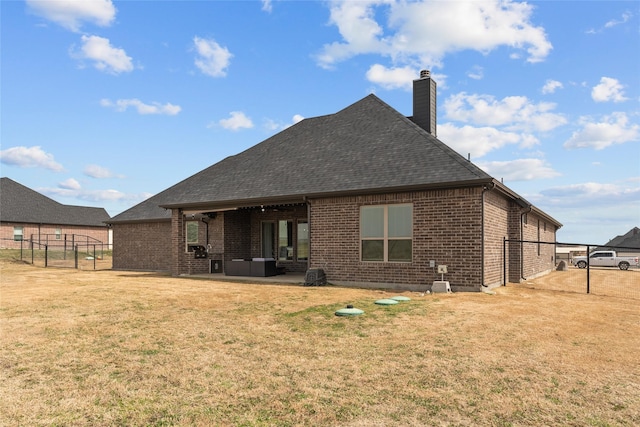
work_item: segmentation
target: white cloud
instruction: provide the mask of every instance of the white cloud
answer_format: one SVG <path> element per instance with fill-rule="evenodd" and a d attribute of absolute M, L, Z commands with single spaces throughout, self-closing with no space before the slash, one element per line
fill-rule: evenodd
<path fill-rule="evenodd" d="M 195 64 L 201 72 L 212 77 L 222 77 L 226 76 L 226 70 L 230 64 L 230 60 L 233 56 L 226 47 L 222 47 L 214 39 L 205 39 L 195 36 L 193 42 L 198 56 L 195 60 Z"/>
<path fill-rule="evenodd" d="M 547 203 L 551 204 L 567 206 L 594 206 L 610 204 L 622 203 L 626 204 L 640 201 L 640 188 L 636 185 L 626 186 L 628 185 L 605 183 L 588 182 L 563 186 L 555 187 L 541 191 L 540 194 L 547 199 Z"/>
<path fill-rule="evenodd" d="M 150 104 L 146 104 L 138 99 L 132 98 L 134 99 L 120 99 L 115 101 L 115 102 L 108 99 L 102 99 L 100 102 L 101 106 L 112 108 L 119 112 L 124 112 L 130 107 L 135 108 L 139 114 L 146 115 L 152 114 L 165 115 L 177 115 L 181 110 L 180 106 L 167 103 L 163 105 L 157 102 L 154 102 Z"/>
<path fill-rule="evenodd" d="M 622 112 L 615 112 L 610 115 L 604 116 L 600 122 L 594 123 L 585 118 L 580 119 L 583 125 L 582 129 L 573 133 L 569 140 L 566 141 L 563 146 L 568 149 L 581 148 L 593 148 L 597 150 L 603 149 L 611 145 L 636 141 L 640 140 L 640 125 L 630 123 L 626 114 Z"/>
<path fill-rule="evenodd" d="M 388 68 L 379 64 L 373 64 L 366 73 L 367 80 L 380 86 L 386 89 L 392 89 L 399 88 L 410 89 L 412 86 L 412 81 L 418 77 L 417 71 L 413 68 L 408 66 L 395 68 Z"/>
<path fill-rule="evenodd" d="M 253 124 L 250 118 L 247 117 L 243 112 L 237 111 L 232 111 L 228 119 L 221 119 L 218 124 L 225 129 L 235 131 L 242 129 L 253 128 Z"/>
<path fill-rule="evenodd" d="M 356 55 L 365 54 L 378 54 L 391 57 L 396 62 L 425 64 L 430 67 L 439 65 L 445 54 L 465 50 L 474 50 L 486 53 L 501 46 L 508 46 L 518 50 L 526 50 L 529 62 L 538 62 L 544 60 L 552 48 L 543 28 L 534 26 L 530 21 L 533 7 L 526 3 L 496 0 L 478 2 L 468 1 L 407 2 L 398 0 L 379 0 L 355 1 L 344 0 L 330 2 L 330 23 L 338 28 L 343 41 L 326 44 L 316 58 L 320 66 L 330 68 L 335 64 Z M 380 22 L 375 19 L 380 16 L 388 17 L 387 22 Z"/>
<path fill-rule="evenodd" d="M 545 83 L 545 84 L 542 89 L 542 93 L 545 94 L 550 94 L 554 93 L 558 89 L 562 89 L 564 85 L 560 82 L 555 80 L 548 79 Z"/>
<path fill-rule="evenodd" d="M 42 150 L 40 146 L 27 147 L 21 146 L 16 146 L 0 151 L 0 162 L 4 164 L 16 166 L 24 168 L 42 168 L 51 170 L 56 172 L 60 172 L 64 170 L 63 166 L 55 161 L 53 155 Z"/>
<path fill-rule="evenodd" d="M 86 166 L 83 171 L 85 175 L 90 177 L 100 179 L 118 177 L 122 177 L 115 174 L 107 168 L 97 165 L 92 164 Z"/>
<path fill-rule="evenodd" d="M 98 203 L 109 202 L 119 202 L 136 203 L 149 198 L 152 194 L 148 193 L 132 194 L 127 194 L 115 189 L 96 190 L 84 189 L 75 179 L 69 179 L 58 184 L 57 188 L 39 188 L 38 191 L 52 197 L 63 197 Z"/>
<path fill-rule="evenodd" d="M 84 35 L 81 37 L 82 45 L 79 51 L 72 48 L 70 53 L 72 57 L 82 60 L 86 59 L 94 62 L 94 67 L 101 71 L 116 75 L 125 72 L 131 72 L 134 68 L 131 57 L 129 57 L 123 49 L 111 46 L 109 39 L 97 36 L 88 36 Z"/>
<path fill-rule="evenodd" d="M 532 135 L 524 133 L 504 132 L 492 127 L 475 127 L 469 126 L 457 127 L 449 122 L 438 126 L 438 137 L 449 146 L 465 157 L 470 154 L 472 159 L 481 157 L 492 151 L 503 147 L 507 145 L 518 145 L 524 148 L 532 147 L 540 142 Z"/>
<path fill-rule="evenodd" d="M 72 178 L 70 178 L 58 184 L 59 187 L 63 189 L 72 190 L 79 190 L 81 187 L 80 183 L 76 180 Z"/>
<path fill-rule="evenodd" d="M 492 95 L 469 95 L 463 92 L 449 97 L 443 105 L 446 117 L 453 120 L 481 125 L 498 126 L 504 126 L 509 130 L 550 131 L 568 122 L 562 115 L 549 112 L 557 106 L 553 103 L 543 102 L 536 104 L 532 103 L 526 96 L 512 96 L 497 100 Z"/>
<path fill-rule="evenodd" d="M 597 102 L 606 102 L 610 101 L 617 102 L 622 102 L 628 99 L 624 95 L 624 87 L 617 79 L 606 77 L 602 77 L 599 84 L 593 87 L 591 94 L 593 100 Z"/>
<path fill-rule="evenodd" d="M 270 119 L 266 119 L 264 126 L 268 131 L 281 131 L 288 128 L 293 125 L 296 124 L 304 119 L 303 115 L 295 114 L 292 118 L 291 122 L 283 124 Z"/>
<path fill-rule="evenodd" d="M 270 0 L 261 0 L 262 4 L 262 10 L 270 13 L 273 9 L 272 1 Z"/>
<path fill-rule="evenodd" d="M 531 159 L 518 159 L 510 161 L 500 161 L 484 162 L 478 163 L 478 166 L 486 172 L 496 178 L 508 181 L 525 181 L 537 179 L 543 179 L 556 177 L 561 174 L 556 171 L 543 160 L 530 158 Z"/>
<path fill-rule="evenodd" d="M 93 0 L 89 1 L 67 0 L 26 0 L 30 10 L 35 14 L 60 25 L 65 28 L 74 32 L 79 32 L 83 23 L 88 22 L 104 27 L 111 25 L 115 18 L 116 10 L 111 0 Z"/>
<path fill-rule="evenodd" d="M 622 15 L 620 20 L 613 19 L 604 24 L 605 29 L 606 28 L 611 28 L 616 26 L 622 24 L 626 23 L 633 15 L 632 13 L 628 12 L 624 12 Z"/>
<path fill-rule="evenodd" d="M 467 76 L 472 79 L 477 80 L 481 80 L 484 76 L 484 72 L 483 67 L 479 66 L 475 65 L 477 66 L 473 66 L 467 73 Z"/>
<path fill-rule="evenodd" d="M 606 22 L 602 28 L 598 29 L 590 29 L 585 32 L 588 34 L 595 34 L 602 33 L 604 30 L 618 26 L 627 22 L 633 17 L 632 13 L 627 11 L 623 13 L 620 19 L 612 19 Z"/>

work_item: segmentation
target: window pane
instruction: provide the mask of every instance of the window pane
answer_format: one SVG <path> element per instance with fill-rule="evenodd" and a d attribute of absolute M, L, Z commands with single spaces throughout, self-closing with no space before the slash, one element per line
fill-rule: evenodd
<path fill-rule="evenodd" d="M 298 222 L 297 235 L 297 260 L 307 260 L 309 255 L 309 231 L 308 222 Z"/>
<path fill-rule="evenodd" d="M 363 240 L 362 243 L 362 261 L 384 261 L 384 245 L 383 240 Z"/>
<path fill-rule="evenodd" d="M 281 220 L 278 223 L 278 260 L 293 260 L 293 221 Z"/>
<path fill-rule="evenodd" d="M 397 237 L 412 237 L 412 205 L 392 205 L 388 207 L 388 235 L 390 238 Z"/>
<path fill-rule="evenodd" d="M 376 206 L 374 207 L 361 207 L 361 238 L 374 237 L 384 237 L 384 206 Z"/>
<path fill-rule="evenodd" d="M 198 243 L 198 222 L 192 221 L 186 223 L 186 239 L 187 243 Z"/>
<path fill-rule="evenodd" d="M 14 227 L 14 241 L 22 241 L 23 239 L 23 228 L 21 227 Z"/>
<path fill-rule="evenodd" d="M 388 261 L 403 262 L 412 262 L 412 240 L 389 240 L 388 244 L 389 248 Z"/>

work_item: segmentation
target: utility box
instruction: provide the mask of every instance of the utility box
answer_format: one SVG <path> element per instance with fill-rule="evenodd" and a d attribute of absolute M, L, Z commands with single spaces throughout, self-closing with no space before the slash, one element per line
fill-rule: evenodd
<path fill-rule="evenodd" d="M 212 273 L 222 273 L 222 260 L 215 260 L 211 259 L 210 261 L 210 265 L 209 272 Z"/>
<path fill-rule="evenodd" d="M 431 290 L 434 293 L 452 293 L 449 281 L 434 281 Z"/>

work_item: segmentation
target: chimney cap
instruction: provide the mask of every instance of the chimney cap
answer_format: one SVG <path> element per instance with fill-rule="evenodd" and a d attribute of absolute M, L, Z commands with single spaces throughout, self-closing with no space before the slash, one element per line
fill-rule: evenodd
<path fill-rule="evenodd" d="M 430 76 L 430 71 L 428 70 L 421 70 L 420 73 L 420 77 L 421 79 L 425 78 L 429 78 Z"/>

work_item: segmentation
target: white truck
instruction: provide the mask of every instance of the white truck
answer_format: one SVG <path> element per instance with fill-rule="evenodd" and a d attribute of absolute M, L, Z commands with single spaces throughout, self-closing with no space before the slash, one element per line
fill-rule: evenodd
<path fill-rule="evenodd" d="M 628 270 L 630 266 L 638 267 L 638 257 L 619 257 L 615 251 L 595 251 L 590 254 L 588 260 L 589 266 L 598 267 L 617 267 L 621 270 Z M 580 268 L 587 268 L 587 256 L 579 256 L 572 259 L 572 264 Z"/>

